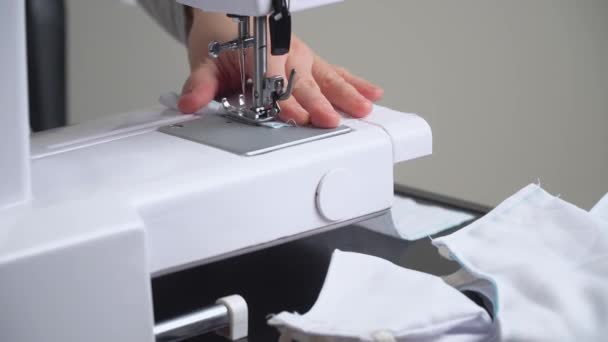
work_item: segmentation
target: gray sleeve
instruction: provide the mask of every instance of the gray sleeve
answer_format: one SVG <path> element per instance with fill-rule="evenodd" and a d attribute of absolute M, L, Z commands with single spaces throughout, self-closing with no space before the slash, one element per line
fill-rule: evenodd
<path fill-rule="evenodd" d="M 178 3 L 174 0 L 137 0 L 140 6 L 159 24 L 172 36 L 181 43 L 186 44 L 187 42 L 189 19 L 187 18 L 185 6 Z"/>

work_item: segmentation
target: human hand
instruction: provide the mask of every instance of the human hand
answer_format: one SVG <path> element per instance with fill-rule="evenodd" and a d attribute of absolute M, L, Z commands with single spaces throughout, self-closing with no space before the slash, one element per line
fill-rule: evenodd
<path fill-rule="evenodd" d="M 292 97 L 280 102 L 281 110 L 279 116 L 282 121 L 294 120 L 298 125 L 312 125 L 323 128 L 332 128 L 339 125 L 340 117 L 334 107 L 356 118 L 362 118 L 372 111 L 372 102 L 379 100 L 383 94 L 383 90 L 367 81 L 350 73 L 343 68 L 331 65 L 318 56 L 301 40 L 293 35 L 289 54 L 281 56 L 268 55 L 268 65 L 267 76 L 282 76 L 285 80 L 292 69 L 296 70 Z M 192 26 L 189 36 L 189 54 L 191 73 L 183 88 L 178 105 L 180 110 L 185 113 L 193 113 L 209 103 L 218 96 L 227 96 L 241 90 L 241 82 L 238 51 L 222 53 L 218 59 L 208 57 L 208 43 L 213 40 L 223 42 L 233 39 L 237 36 L 236 25 L 228 18 L 222 14 L 210 13 L 194 10 Z M 253 68 L 252 53 L 248 50 L 246 64 L 247 78 L 251 77 L 250 72 Z"/>

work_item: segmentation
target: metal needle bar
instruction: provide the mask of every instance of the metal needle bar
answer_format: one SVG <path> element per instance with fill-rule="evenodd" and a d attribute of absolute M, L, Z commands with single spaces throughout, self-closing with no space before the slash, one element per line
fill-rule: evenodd
<path fill-rule="evenodd" d="M 172 319 L 156 324 L 153 331 L 157 342 L 177 342 L 206 333 L 216 331 L 229 326 L 230 320 L 228 310 L 226 306 L 220 304 L 212 306 Z"/>
<path fill-rule="evenodd" d="M 263 94 L 264 81 L 266 77 L 267 57 L 267 20 L 266 16 L 254 17 L 254 73 L 253 96 L 253 106 L 255 109 L 264 107 Z"/>
<path fill-rule="evenodd" d="M 240 47 L 240 66 L 242 95 L 246 94 L 245 93 L 246 85 L 246 58 L 245 60 L 246 54 L 246 49 L 245 42 L 248 37 L 249 39 L 249 17 L 240 17 L 238 23 L 239 38 L 241 42 Z"/>

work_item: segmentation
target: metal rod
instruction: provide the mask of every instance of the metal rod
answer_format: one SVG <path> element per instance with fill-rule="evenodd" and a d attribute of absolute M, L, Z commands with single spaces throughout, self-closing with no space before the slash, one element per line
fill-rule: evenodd
<path fill-rule="evenodd" d="M 246 51 L 245 40 L 250 36 L 249 30 L 250 30 L 249 26 L 250 22 L 249 17 L 243 17 L 239 19 L 238 23 L 239 39 L 241 43 L 239 56 L 239 60 L 241 79 L 241 93 L 244 99 L 246 85 Z"/>
<path fill-rule="evenodd" d="M 267 17 L 265 16 L 254 17 L 254 37 L 255 41 L 254 46 L 254 65 L 253 103 L 254 110 L 264 106 L 263 92 L 264 82 L 266 77 L 267 59 Z"/>
<path fill-rule="evenodd" d="M 240 39 L 236 39 L 225 43 L 220 43 L 216 41 L 211 42 L 208 47 L 209 56 L 213 58 L 218 58 L 223 51 L 230 50 L 236 50 L 242 48 L 240 47 L 246 48 L 250 47 L 254 45 L 254 37 L 249 37 L 241 41 Z"/>
<path fill-rule="evenodd" d="M 153 331 L 157 342 L 177 342 L 206 333 L 216 331 L 229 326 L 230 320 L 227 307 L 223 305 L 214 305 L 185 315 L 156 324 Z"/>
<path fill-rule="evenodd" d="M 250 29 L 249 24 L 250 26 L 250 21 L 249 17 L 240 17 L 238 22 L 239 38 L 244 39 L 246 38 L 251 34 L 249 33 Z"/>

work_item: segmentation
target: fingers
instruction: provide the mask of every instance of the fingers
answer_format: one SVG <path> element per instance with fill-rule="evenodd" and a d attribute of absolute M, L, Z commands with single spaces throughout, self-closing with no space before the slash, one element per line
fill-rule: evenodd
<path fill-rule="evenodd" d="M 337 127 L 340 121 L 340 117 L 331 104 L 321 91 L 318 85 L 310 75 L 301 75 L 300 77 L 296 77 L 294 88 L 292 94 L 297 101 L 310 115 L 310 122 L 315 126 L 322 128 L 332 128 Z"/>
<path fill-rule="evenodd" d="M 216 66 L 211 63 L 206 63 L 201 65 L 193 71 L 182 89 L 182 94 L 178 102 L 178 107 L 182 113 L 193 113 L 199 110 L 203 107 L 207 105 L 213 100 L 217 93 L 219 84 L 218 79 L 218 71 Z"/>
<path fill-rule="evenodd" d="M 279 118 L 283 121 L 287 122 L 293 120 L 298 126 L 307 126 L 310 122 L 309 113 L 303 108 L 293 96 L 292 96 L 285 100 L 280 102 L 281 111 L 279 114 Z M 287 80 L 285 67 L 287 56 L 274 56 L 270 55 L 268 58 L 268 66 L 267 75 L 272 76 L 280 76 Z"/>
<path fill-rule="evenodd" d="M 286 117 L 304 117 L 304 112 L 308 113 L 308 122 L 315 126 L 322 128 L 333 128 L 338 126 L 340 121 L 340 116 L 335 110 L 332 105 L 323 94 L 312 76 L 311 71 L 314 59 L 314 55 L 311 50 L 296 37 L 293 36 L 291 50 L 289 55 L 285 62 L 284 69 L 288 72 L 295 68 L 296 72 L 293 86 L 292 97 L 299 106 L 283 106 Z"/>
<path fill-rule="evenodd" d="M 381 99 L 384 93 L 383 89 L 375 85 L 370 82 L 352 74 L 345 69 L 341 67 L 337 67 L 333 66 L 333 69 L 347 82 L 357 89 L 357 91 L 369 100 L 373 102 L 377 101 Z"/>
<path fill-rule="evenodd" d="M 307 126 L 310 122 L 310 118 L 309 114 L 296 100 L 292 95 L 286 100 L 280 102 L 281 113 L 279 113 L 279 117 L 282 121 L 287 122 L 292 120 L 299 126 Z"/>
<path fill-rule="evenodd" d="M 316 58 L 312 68 L 313 76 L 319 85 L 322 92 L 331 102 L 345 112 L 356 118 L 364 117 L 372 111 L 372 103 L 357 90 L 353 85 L 349 83 L 340 75 L 336 72 L 334 68 L 320 58 Z"/>

